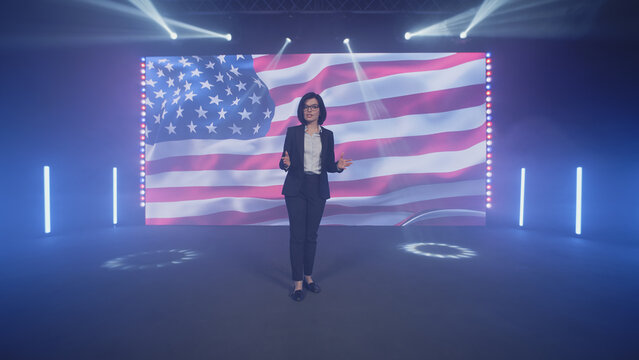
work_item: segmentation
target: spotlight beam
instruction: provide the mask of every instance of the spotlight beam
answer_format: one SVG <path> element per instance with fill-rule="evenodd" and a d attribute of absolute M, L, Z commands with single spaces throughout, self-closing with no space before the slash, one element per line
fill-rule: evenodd
<path fill-rule="evenodd" d="M 160 18 L 165 25 L 171 35 L 172 32 L 177 38 L 177 34 L 168 28 L 169 25 L 189 30 L 195 32 L 195 34 L 181 34 L 180 38 L 208 38 L 212 37 L 217 38 L 222 38 L 230 41 L 232 37 L 231 34 L 223 34 L 205 29 L 192 25 L 168 18 Z M 142 8 L 129 6 L 117 3 L 113 1 L 85 0 L 81 0 L 86 3 L 124 14 L 145 18 L 151 17 Z M 116 37 L 113 41 L 119 41 Z M 129 0 L 133 2 L 135 0 Z"/>
<path fill-rule="evenodd" d="M 150 0 L 129 0 L 132 4 L 138 8 L 167 31 L 172 39 L 176 39 L 177 35 L 166 23 L 153 4 Z"/>

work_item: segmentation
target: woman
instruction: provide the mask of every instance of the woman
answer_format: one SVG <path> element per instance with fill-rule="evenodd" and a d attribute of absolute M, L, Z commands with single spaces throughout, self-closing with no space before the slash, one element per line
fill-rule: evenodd
<path fill-rule="evenodd" d="M 339 161 L 335 162 L 333 133 L 321 126 L 326 118 L 326 110 L 322 98 L 317 94 L 310 92 L 303 96 L 298 106 L 298 119 L 302 125 L 288 127 L 283 152 L 279 165 L 287 173 L 282 192 L 285 197 L 290 226 L 290 255 L 294 288 L 290 296 L 295 301 L 301 301 L 304 297 L 302 286 L 314 293 L 320 293 L 320 287 L 313 281 L 312 276 L 316 247 L 317 232 L 322 216 L 326 200 L 330 197 L 327 172 L 341 172 L 353 162 L 349 159 L 344 159 L 342 154 Z"/>

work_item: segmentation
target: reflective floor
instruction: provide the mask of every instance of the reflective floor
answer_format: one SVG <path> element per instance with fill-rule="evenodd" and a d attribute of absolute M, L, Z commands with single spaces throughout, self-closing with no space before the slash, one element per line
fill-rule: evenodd
<path fill-rule="evenodd" d="M 301 304 L 287 298 L 291 287 L 288 248 L 288 227 L 131 227 L 80 232 L 32 239 L 11 239 L 0 254 L 0 317 L 2 321 L 0 359 L 283 359 L 300 357 L 313 359 L 639 359 L 639 306 L 639 246 L 584 239 L 511 229 L 453 228 L 321 227 L 314 277 L 323 289 L 320 294 L 307 293 Z"/>

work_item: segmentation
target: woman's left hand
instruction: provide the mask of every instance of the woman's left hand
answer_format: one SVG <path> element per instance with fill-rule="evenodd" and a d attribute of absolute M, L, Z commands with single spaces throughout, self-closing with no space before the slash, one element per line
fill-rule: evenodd
<path fill-rule="evenodd" d="M 340 170 L 344 170 L 345 168 L 350 166 L 352 163 L 352 159 L 344 159 L 344 153 L 342 153 L 339 160 L 337 164 L 337 168 Z"/>

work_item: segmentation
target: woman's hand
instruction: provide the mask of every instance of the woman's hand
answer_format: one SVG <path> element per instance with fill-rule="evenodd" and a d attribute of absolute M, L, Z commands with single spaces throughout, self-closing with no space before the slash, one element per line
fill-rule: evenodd
<path fill-rule="evenodd" d="M 290 159 L 289 155 L 287 151 L 285 151 L 285 155 L 281 158 L 286 168 L 290 167 Z"/>
<path fill-rule="evenodd" d="M 352 164 L 352 159 L 344 159 L 343 155 L 345 154 L 343 153 L 342 153 L 339 160 L 337 164 L 337 168 L 340 170 L 342 170 L 348 167 Z"/>

